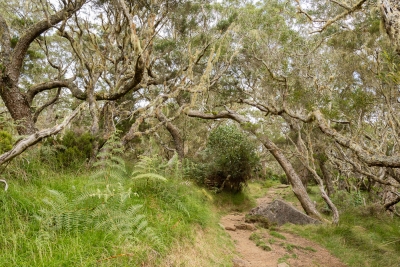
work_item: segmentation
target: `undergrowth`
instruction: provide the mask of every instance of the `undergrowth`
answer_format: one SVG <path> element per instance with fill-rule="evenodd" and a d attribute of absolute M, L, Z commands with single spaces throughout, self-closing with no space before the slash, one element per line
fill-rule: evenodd
<path fill-rule="evenodd" d="M 155 157 L 143 157 L 137 164 L 128 168 L 122 158 L 122 152 L 115 141 L 111 140 L 104 148 L 104 153 L 99 154 L 99 160 L 92 172 L 67 171 L 59 172 L 36 159 L 37 151 L 32 150 L 25 154 L 25 158 L 13 163 L 14 170 L 3 172 L 10 186 L 7 192 L 0 191 L 0 266 L 162 266 L 163 261 L 168 260 L 172 265 L 179 261 L 173 256 L 178 246 L 182 245 L 183 239 L 191 247 L 203 237 L 198 234 L 203 232 L 207 239 L 203 241 L 205 248 L 215 238 L 214 245 L 205 253 L 200 266 L 229 266 L 229 254 L 225 254 L 227 246 L 218 242 L 217 238 L 226 242 L 224 231 L 219 229 L 217 216 L 211 211 L 212 200 L 200 189 L 187 180 L 182 173 L 180 163 L 176 158 L 167 163 Z M 214 233 L 211 237 L 207 232 Z"/>

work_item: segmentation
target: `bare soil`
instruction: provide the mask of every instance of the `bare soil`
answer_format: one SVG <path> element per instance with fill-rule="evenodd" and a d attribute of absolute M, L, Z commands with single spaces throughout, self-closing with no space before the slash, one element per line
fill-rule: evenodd
<path fill-rule="evenodd" d="M 290 233 L 284 232 L 278 229 L 275 230 L 286 239 L 278 236 L 269 230 L 255 227 L 255 225 L 245 223 L 245 213 L 233 213 L 222 217 L 221 223 L 234 241 L 238 255 L 234 262 L 234 267 L 283 267 L 287 266 L 294 267 L 310 267 L 314 266 L 329 267 L 347 267 L 341 262 L 330 254 L 326 249 L 315 243 L 306 239 Z M 281 199 L 284 189 L 275 187 L 276 188 L 270 188 L 265 196 L 257 200 L 258 205 L 262 204 L 267 205 L 277 198 Z M 256 234 L 264 244 L 272 249 L 267 251 L 256 245 L 256 241 L 250 240 L 252 233 Z"/>

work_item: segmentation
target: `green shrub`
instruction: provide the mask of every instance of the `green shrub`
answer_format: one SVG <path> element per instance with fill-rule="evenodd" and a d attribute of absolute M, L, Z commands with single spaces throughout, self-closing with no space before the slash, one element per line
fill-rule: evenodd
<path fill-rule="evenodd" d="M 10 150 L 11 150 L 12 146 L 12 135 L 6 131 L 0 131 L 0 154 L 2 154 Z"/>
<path fill-rule="evenodd" d="M 94 137 L 89 133 L 78 134 L 72 131 L 68 131 L 62 136 L 50 137 L 44 142 L 44 146 L 51 146 L 55 149 L 53 157 L 47 157 L 42 154 L 42 159 L 49 163 L 53 163 L 54 159 L 57 167 L 72 167 L 85 162 L 90 158 L 92 152 L 93 146 Z"/>
<path fill-rule="evenodd" d="M 227 189 L 234 192 L 239 192 L 251 177 L 253 171 L 257 165 L 259 160 L 257 156 L 254 143 L 241 131 L 236 127 L 231 125 L 219 127 L 211 132 L 204 155 L 205 155 L 205 164 L 199 168 L 204 173 L 204 177 L 209 184 L 219 189 Z"/>

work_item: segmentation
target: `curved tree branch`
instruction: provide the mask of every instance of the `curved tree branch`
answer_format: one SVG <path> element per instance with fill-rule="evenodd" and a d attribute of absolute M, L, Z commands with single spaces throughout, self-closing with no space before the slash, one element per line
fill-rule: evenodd
<path fill-rule="evenodd" d="M 73 95 L 75 97 L 81 100 L 85 100 L 86 98 L 86 94 L 82 91 L 73 83 L 74 79 L 75 78 L 70 78 L 72 79 L 51 81 L 38 84 L 30 88 L 27 93 L 27 100 L 29 104 L 31 104 L 35 96 L 40 93 L 47 90 L 51 90 L 57 88 L 64 87 L 69 89 Z"/>
<path fill-rule="evenodd" d="M 12 56 L 8 71 L 11 79 L 14 81 L 17 81 L 19 77 L 23 61 L 25 57 L 27 51 L 31 43 L 39 36 L 44 32 L 57 24 L 62 21 L 70 17 L 82 7 L 86 0 L 78 0 L 76 1 L 71 1 L 62 9 L 54 14 L 43 20 L 36 23 L 26 30 L 24 35 L 19 39 L 12 53 Z"/>
<path fill-rule="evenodd" d="M 362 5 L 368 0 L 361 0 L 352 6 L 349 6 L 343 3 L 336 1 L 331 0 L 331 1 L 345 9 L 346 10 L 335 17 L 324 22 L 326 23 L 319 29 L 311 33 L 322 32 L 327 29 L 330 25 L 344 18 L 362 8 Z M 323 22 L 319 20 L 318 21 L 313 18 L 306 12 L 302 9 L 298 0 L 295 1 L 298 3 L 299 13 L 305 14 L 309 20 L 310 19 L 313 22 Z"/>
<path fill-rule="evenodd" d="M 36 110 L 34 114 L 33 119 L 36 124 L 38 117 L 43 110 L 49 106 L 55 103 L 59 97 L 59 96 L 61 92 L 61 88 L 58 88 L 56 95 L 42 106 Z"/>
<path fill-rule="evenodd" d="M 170 122 L 163 112 L 160 109 L 156 111 L 156 117 L 157 117 L 159 121 L 164 123 L 166 128 L 172 137 L 175 147 L 177 153 L 180 160 L 184 159 L 184 145 L 180 131 L 175 125 Z"/>
<path fill-rule="evenodd" d="M 341 134 L 334 129 L 330 127 L 320 110 L 315 110 L 306 115 L 300 112 L 295 113 L 285 107 L 279 109 L 275 107 L 260 104 L 253 101 L 247 100 L 240 100 L 241 103 L 245 103 L 252 106 L 257 108 L 262 111 L 272 113 L 270 114 L 279 115 L 286 114 L 291 117 L 307 123 L 315 121 L 322 132 L 326 135 L 334 139 L 338 143 L 344 147 L 351 149 L 358 157 L 358 158 L 369 166 L 385 167 L 400 168 L 400 155 L 390 156 L 382 155 L 369 151 L 354 141 L 352 139 Z"/>
<path fill-rule="evenodd" d="M 376 154 L 372 154 L 368 151 L 367 151 L 358 144 L 351 139 L 347 137 L 342 135 L 335 130 L 329 127 L 327 122 L 320 111 L 316 110 L 309 115 L 314 117 L 321 131 L 325 134 L 331 137 L 338 143 L 344 147 L 351 149 L 358 156 L 360 160 L 364 162 L 369 166 L 389 167 L 396 168 L 400 168 L 400 156 L 387 156 Z"/>
<path fill-rule="evenodd" d="M 9 28 L 6 21 L 2 15 L 0 13 L 0 48 L 1 46 L 0 55 L 0 65 L 4 65 L 3 66 L 0 70 L 0 74 L 3 72 L 2 68 L 9 63 L 11 51 L 11 40 Z"/>
<path fill-rule="evenodd" d="M 26 150 L 26 149 L 42 140 L 42 139 L 55 134 L 59 132 L 67 126 L 76 115 L 86 106 L 82 104 L 77 108 L 67 117 L 65 119 L 62 123 L 51 128 L 42 130 L 26 137 L 15 144 L 13 148 L 9 151 L 1 155 L 0 156 L 0 165 L 1 165 L 11 160 Z"/>

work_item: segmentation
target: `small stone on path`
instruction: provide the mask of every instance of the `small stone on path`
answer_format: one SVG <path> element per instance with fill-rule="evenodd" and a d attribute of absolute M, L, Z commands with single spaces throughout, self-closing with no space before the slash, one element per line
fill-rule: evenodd
<path fill-rule="evenodd" d="M 248 262 L 244 260 L 240 259 L 234 259 L 233 262 L 233 267 L 246 267 L 248 266 Z"/>
<path fill-rule="evenodd" d="M 279 267 L 290 267 L 287 263 L 283 262 L 285 263 L 280 263 L 276 266 Z"/>
<path fill-rule="evenodd" d="M 225 226 L 225 230 L 230 231 L 236 231 L 236 227 L 234 226 Z"/>
<path fill-rule="evenodd" d="M 253 224 L 243 223 L 239 224 L 235 224 L 236 229 L 244 230 L 248 230 L 253 231 L 257 229 Z"/>

